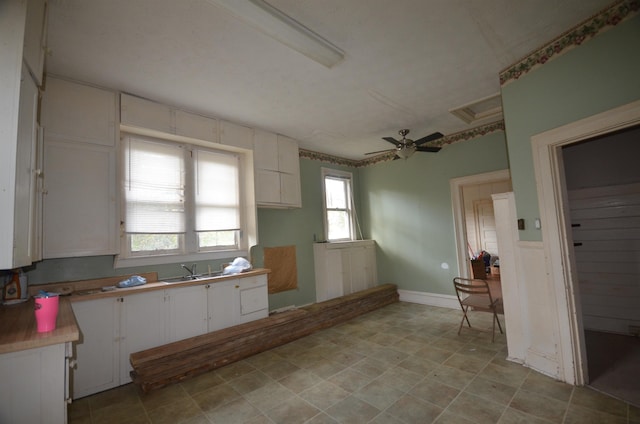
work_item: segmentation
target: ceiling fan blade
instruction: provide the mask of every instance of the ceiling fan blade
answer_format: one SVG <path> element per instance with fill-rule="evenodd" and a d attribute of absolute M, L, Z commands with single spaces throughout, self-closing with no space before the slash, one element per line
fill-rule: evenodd
<path fill-rule="evenodd" d="M 395 149 L 385 149 L 387 150 L 383 150 L 370 152 L 365 153 L 365 155 L 377 154 L 378 153 L 388 152 L 395 151 Z"/>
<path fill-rule="evenodd" d="M 443 137 L 444 136 L 443 134 L 439 132 L 434 133 L 426 136 L 418 140 L 414 141 L 414 145 L 418 146 L 427 142 L 431 141 L 436 140 Z"/>
<path fill-rule="evenodd" d="M 418 146 L 417 146 L 416 149 L 417 151 L 424 152 L 437 152 L 441 150 L 441 148 L 439 147 Z"/>
<path fill-rule="evenodd" d="M 400 145 L 402 143 L 396 140 L 392 137 L 383 137 L 382 139 L 386 141 L 395 145 L 396 147 Z"/>

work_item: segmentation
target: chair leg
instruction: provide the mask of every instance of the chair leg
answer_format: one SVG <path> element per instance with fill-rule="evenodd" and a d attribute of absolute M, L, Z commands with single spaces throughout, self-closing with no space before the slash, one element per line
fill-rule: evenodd
<path fill-rule="evenodd" d="M 467 314 L 468 307 L 467 306 L 466 310 L 464 306 L 462 306 L 463 316 L 460 323 L 458 332 L 458 336 L 460 334 L 462 326 L 463 326 L 465 319 L 470 329 L 471 327 Z"/>

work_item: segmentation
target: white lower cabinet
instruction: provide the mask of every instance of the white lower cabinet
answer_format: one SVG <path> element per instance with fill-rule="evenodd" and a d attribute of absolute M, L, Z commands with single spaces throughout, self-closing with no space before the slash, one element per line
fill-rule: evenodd
<path fill-rule="evenodd" d="M 172 289 L 167 291 L 167 295 L 169 300 L 169 317 L 168 322 L 169 338 L 169 342 L 176 341 L 203 334 L 208 331 L 207 300 L 207 290 L 205 285 L 199 285 Z"/>
<path fill-rule="evenodd" d="M 120 384 L 125 384 L 131 381 L 130 372 L 132 368 L 129 361 L 129 354 L 168 343 L 166 319 L 167 314 L 166 291 L 159 290 L 136 294 L 122 297 L 120 315 Z"/>
<path fill-rule="evenodd" d="M 238 318 L 240 324 L 258 319 L 268 317 L 268 289 L 266 276 L 253 276 L 255 277 L 244 278 L 239 280 L 238 294 L 239 298 L 239 314 Z"/>
<path fill-rule="evenodd" d="M 377 274 L 375 248 L 375 242 L 371 240 L 360 240 L 362 241 L 327 243 L 314 243 L 314 253 L 316 288 L 316 301 L 320 302 L 370 288 L 377 284 Z"/>
<path fill-rule="evenodd" d="M 72 371 L 72 380 L 71 384 L 72 394 L 74 399 L 115 387 L 119 385 L 119 332 L 120 322 L 119 311 L 120 307 L 119 298 L 106 298 L 72 303 L 73 312 L 80 329 L 80 340 L 74 344 L 76 364 Z"/>
<path fill-rule="evenodd" d="M 10 384 L 0 384 L 0 396 L 2 403 L 0 410 L 0 423 L 25 424 L 58 424 L 67 422 L 67 369 L 68 346 L 64 343 L 9 353 L 0 354 L 0 380 L 5 381 L 10 381 Z"/>
<path fill-rule="evenodd" d="M 129 358 L 132 353 L 268 316 L 267 275 L 258 275 L 193 286 L 168 288 L 164 290 L 149 291 L 124 296 L 73 302 L 72 306 L 81 334 L 80 340 L 75 345 L 76 364 L 72 372 L 72 397 L 76 399 L 130 382 L 130 365 Z"/>
<path fill-rule="evenodd" d="M 208 331 L 214 331 L 233 326 L 238 324 L 239 306 L 237 300 L 237 296 L 239 284 L 238 280 L 235 279 L 207 285 L 208 319 Z"/>

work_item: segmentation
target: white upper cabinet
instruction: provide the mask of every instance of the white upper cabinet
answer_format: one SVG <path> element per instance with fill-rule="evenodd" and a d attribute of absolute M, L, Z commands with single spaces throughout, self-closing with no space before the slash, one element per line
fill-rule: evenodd
<path fill-rule="evenodd" d="M 117 143 L 115 123 L 117 112 L 117 93 L 49 77 L 42 104 L 42 113 L 44 129 L 43 182 L 43 258 L 55 258 L 114 254 L 118 253 L 117 177 L 116 170 Z"/>
<path fill-rule="evenodd" d="M 168 134 L 174 134 L 180 136 L 217 143 L 219 139 L 219 124 L 217 119 L 204 116 L 179 109 L 160 103 L 123 93 L 121 97 L 121 125 L 141 130 L 152 130 Z"/>
<path fill-rule="evenodd" d="M 299 175 L 299 150 L 297 141 L 281 135 L 278 135 L 278 170 L 281 172 L 295 175 Z"/>
<path fill-rule="evenodd" d="M 254 145 L 253 140 L 253 129 L 226 121 L 220 121 L 220 143 L 226 145 L 249 150 L 252 150 Z"/>
<path fill-rule="evenodd" d="M 23 54 L 24 60 L 38 87 L 42 84 L 42 80 L 46 50 L 47 28 L 47 4 L 46 0 L 28 0 Z"/>
<path fill-rule="evenodd" d="M 301 195 L 298 145 L 296 141 L 284 136 L 256 130 L 255 132 L 254 157 L 256 196 L 257 206 L 277 208 L 290 208 L 301 207 Z"/>
<path fill-rule="evenodd" d="M 275 171 L 279 171 L 278 162 L 279 162 L 278 158 L 279 154 L 278 149 L 278 137 L 276 134 L 260 130 L 255 130 L 254 135 L 254 165 L 256 169 Z"/>
<path fill-rule="evenodd" d="M 176 135 L 218 143 L 218 121 L 215 119 L 177 109 L 175 112 L 175 131 Z"/>
<path fill-rule="evenodd" d="M 123 125 L 154 130 L 172 134 L 175 132 L 175 119 L 172 107 L 166 105 L 123 93 L 121 96 L 121 124 Z"/>
<path fill-rule="evenodd" d="M 37 114 L 39 93 L 34 81 L 29 77 L 27 70 L 23 68 L 23 75 L 21 87 L 17 151 L 16 156 L 16 171 L 14 212 L 13 263 L 14 267 L 28 265 L 39 259 L 36 254 L 41 250 L 34 245 L 38 238 L 35 231 L 38 227 L 36 221 L 36 183 L 40 173 L 36 165 L 37 145 Z"/>
<path fill-rule="evenodd" d="M 48 77 L 46 89 L 43 98 L 43 109 L 42 124 L 46 131 L 45 135 L 49 140 L 53 137 L 71 141 L 109 146 L 115 146 L 116 139 L 117 119 L 116 97 L 113 92 L 86 85 L 55 78 Z"/>
<path fill-rule="evenodd" d="M 35 146 L 37 130 L 37 104 L 39 79 L 33 79 L 27 67 L 23 67 L 23 56 L 26 44 L 29 51 L 31 46 L 32 30 L 31 16 L 37 16 L 37 9 L 43 7 L 44 3 L 13 0 L 2 2 L 0 17 L 0 88 L 0 153 L 4 164 L 0 169 L 0 202 L 3 206 L 0 210 L 0 269 L 9 269 L 30 264 L 35 250 L 33 225 L 35 192 L 36 188 L 34 162 L 36 155 Z M 35 32 L 43 31 L 44 23 L 40 22 Z M 34 66 L 30 58 L 25 58 L 28 66 Z M 30 19 L 26 18 L 29 5 Z"/>

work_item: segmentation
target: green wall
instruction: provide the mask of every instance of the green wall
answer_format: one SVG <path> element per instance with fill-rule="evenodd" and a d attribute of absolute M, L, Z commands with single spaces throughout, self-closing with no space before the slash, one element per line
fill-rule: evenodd
<path fill-rule="evenodd" d="M 357 169 L 332 165 L 323 162 L 301 159 L 300 163 L 302 196 L 302 208 L 289 210 L 267 209 L 258 209 L 259 248 L 292 245 L 296 245 L 298 276 L 298 289 L 270 295 L 269 300 L 271 310 L 291 305 L 303 305 L 315 302 L 315 284 L 313 250 L 314 234 L 318 240 L 323 238 L 324 229 L 323 222 L 321 168 L 325 167 L 353 172 L 355 192 L 359 186 Z M 255 263 L 261 264 L 260 249 L 257 250 Z M 359 198 L 356 192 L 355 203 L 358 208 Z"/>
<path fill-rule="evenodd" d="M 501 131 L 472 140 L 449 145 L 436 154 L 418 153 L 407 160 L 396 160 L 361 169 L 360 174 L 361 201 L 363 221 L 367 223 L 366 231 L 377 243 L 378 278 L 380 283 L 396 283 L 400 289 L 452 295 L 452 280 L 457 274 L 456 245 L 450 187 L 450 178 L 479 174 L 508 168 L 505 136 Z M 442 263 L 448 264 L 448 270 L 441 267 Z"/>
<path fill-rule="evenodd" d="M 636 16 L 538 68 L 514 81 L 507 84 L 501 89 L 514 193 L 519 218 L 525 218 L 526 230 L 520 232 L 520 240 L 541 241 L 541 231 L 534 229 L 533 222 L 539 215 L 531 146 L 531 136 L 616 107 L 640 99 L 640 16 Z"/>

